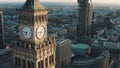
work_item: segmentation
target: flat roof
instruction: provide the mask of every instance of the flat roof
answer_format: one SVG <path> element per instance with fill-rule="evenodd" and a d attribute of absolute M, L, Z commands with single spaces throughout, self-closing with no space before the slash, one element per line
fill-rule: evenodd
<path fill-rule="evenodd" d="M 75 45 L 71 45 L 75 48 L 80 49 L 85 49 L 91 47 L 89 45 L 81 43 L 79 43 Z"/>

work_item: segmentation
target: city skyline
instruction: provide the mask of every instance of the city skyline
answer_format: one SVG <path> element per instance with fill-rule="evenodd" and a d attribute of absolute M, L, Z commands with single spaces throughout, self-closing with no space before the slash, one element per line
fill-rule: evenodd
<path fill-rule="evenodd" d="M 120 0 L 92 0 L 93 2 L 93 4 L 107 4 L 116 5 L 120 5 Z M 58 0 L 60 1 L 56 0 L 39 0 L 42 2 L 70 2 L 74 3 L 72 2 L 77 3 L 77 0 Z M 8 0 L 10 1 L 6 0 L 1 0 L 0 2 L 2 3 L 6 2 L 4 3 L 8 3 L 21 2 L 25 2 L 27 0 Z"/>

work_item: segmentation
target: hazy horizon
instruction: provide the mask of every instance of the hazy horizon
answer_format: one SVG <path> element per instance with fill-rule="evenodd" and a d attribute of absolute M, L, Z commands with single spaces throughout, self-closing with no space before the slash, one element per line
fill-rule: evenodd
<path fill-rule="evenodd" d="M 93 4 L 100 4 L 113 5 L 120 5 L 120 0 L 92 0 Z M 68 2 L 77 3 L 77 0 L 39 0 L 42 2 L 67 2 L 70 3 Z M 6 0 L 8 1 L 4 0 L 0 0 L 0 3 L 8 3 L 21 2 L 25 2 L 27 0 L 8 0 L 10 1 Z"/>

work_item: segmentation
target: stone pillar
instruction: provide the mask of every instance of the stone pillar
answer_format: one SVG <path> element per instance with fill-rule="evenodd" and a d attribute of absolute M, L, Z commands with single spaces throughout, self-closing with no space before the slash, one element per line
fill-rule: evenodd
<path fill-rule="evenodd" d="M 47 58 L 48 68 L 49 66 L 49 57 L 47 57 Z"/>
<path fill-rule="evenodd" d="M 47 57 L 48 61 L 48 67 L 50 67 L 50 66 L 49 59 L 50 61 L 49 57 L 50 56 Z"/>
<path fill-rule="evenodd" d="M 37 67 L 35 68 L 39 68 L 38 67 L 39 63 L 38 65 L 39 61 L 37 61 L 35 65 Z"/>
<path fill-rule="evenodd" d="M 45 62 L 45 58 L 43 58 L 43 65 L 44 63 L 43 67 L 46 68 Z"/>
<path fill-rule="evenodd" d="M 56 59 L 55 61 L 56 57 L 54 52 L 53 55 L 54 59 L 53 57 L 54 63 L 55 66 L 56 64 Z"/>
<path fill-rule="evenodd" d="M 26 62 L 25 66 L 26 64 L 26 68 L 28 68 L 28 60 L 24 60 L 26 61 L 25 64 Z"/>
<path fill-rule="evenodd" d="M 36 64 L 38 64 L 36 62 L 32 62 L 32 65 L 35 65 L 32 67 L 36 68 Z"/>

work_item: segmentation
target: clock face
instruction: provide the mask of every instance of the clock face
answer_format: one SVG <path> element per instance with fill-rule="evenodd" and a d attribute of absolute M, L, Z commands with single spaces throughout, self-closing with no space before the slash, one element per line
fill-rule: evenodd
<path fill-rule="evenodd" d="M 38 39 L 40 39 L 44 36 L 45 32 L 45 30 L 44 26 L 39 26 L 36 30 L 36 34 Z"/>
<path fill-rule="evenodd" d="M 32 35 L 32 33 L 29 27 L 23 27 L 22 32 L 23 36 L 27 39 L 29 39 Z"/>

